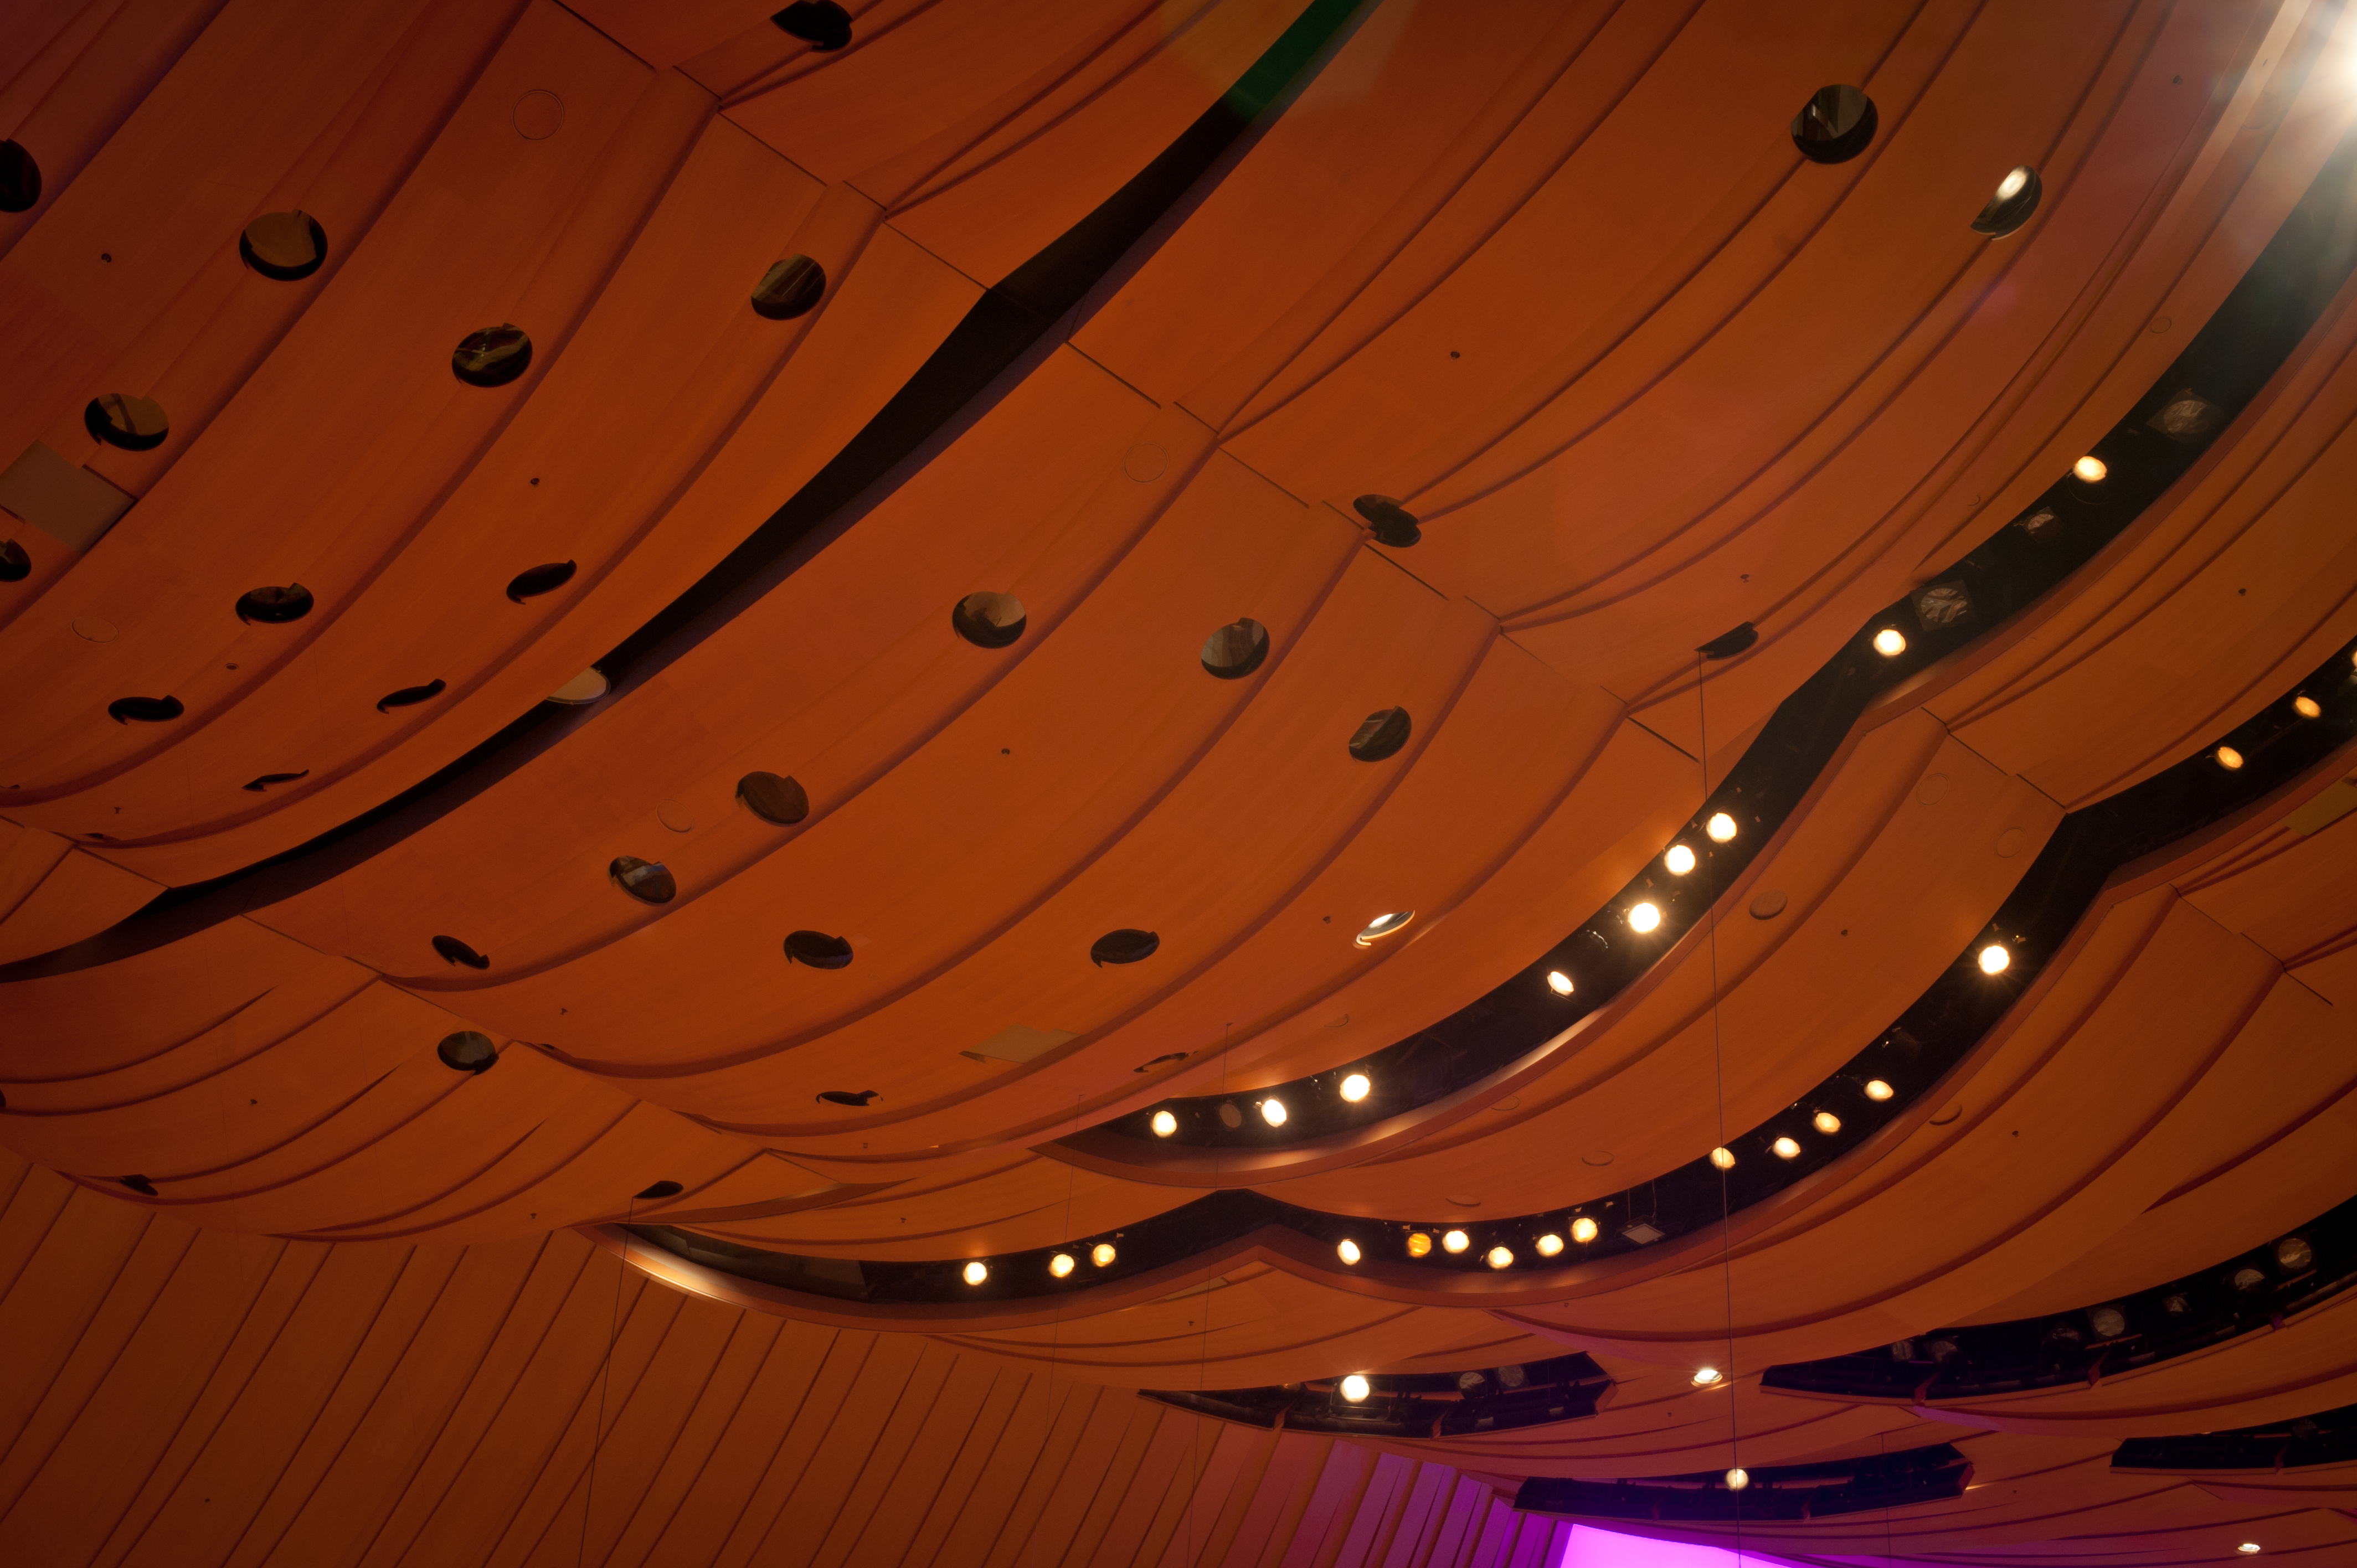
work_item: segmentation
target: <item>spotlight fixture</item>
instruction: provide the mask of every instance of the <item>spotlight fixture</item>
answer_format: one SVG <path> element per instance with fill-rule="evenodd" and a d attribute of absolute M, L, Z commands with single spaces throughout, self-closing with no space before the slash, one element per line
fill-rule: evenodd
<path fill-rule="evenodd" d="M 2316 699 L 2302 693 L 2294 699 L 2294 709 L 2301 717 L 2314 719 L 2321 716 L 2323 710 L 2321 705 Z"/>
<path fill-rule="evenodd" d="M 965 1283 L 970 1286 L 978 1286 L 988 1278 L 988 1267 L 981 1261 L 973 1261 L 966 1263 L 963 1270 L 963 1277 Z"/>
<path fill-rule="evenodd" d="M 1709 1156 L 1711 1164 L 1717 1168 L 1723 1171 L 1731 1169 L 1736 1163 L 1736 1157 L 1730 1149 L 1721 1146 L 1713 1149 Z"/>
<path fill-rule="evenodd" d="M 1469 1245 L 1469 1238 L 1464 1230 L 1452 1229 L 1442 1235 L 1441 1243 L 1446 1251 L 1453 1254 L 1465 1252 Z"/>
<path fill-rule="evenodd" d="M 1346 1238 L 1338 1243 L 1337 1253 L 1341 1262 L 1347 1265 L 1354 1265 L 1361 1261 L 1361 1250 L 1354 1240 Z"/>
<path fill-rule="evenodd" d="M 1060 1252 L 1052 1257 L 1048 1269 L 1053 1277 L 1060 1279 L 1069 1276 L 1075 1268 L 1075 1261 L 1071 1255 Z M 979 1283 L 970 1278 L 968 1283 Z"/>
<path fill-rule="evenodd" d="M 1351 1073 L 1345 1078 L 1340 1088 L 1340 1096 L 1347 1101 L 1354 1103 L 1364 1100 L 1370 1092 L 1372 1085 L 1370 1078 L 1365 1073 Z"/>
<path fill-rule="evenodd" d="M 1478 1370 L 1469 1369 L 1459 1373 L 1456 1380 L 1457 1386 L 1460 1392 L 1469 1394 L 1481 1387 L 1486 1380 L 1483 1373 Z"/>
<path fill-rule="evenodd" d="M 1747 1471 L 1740 1467 L 1734 1467 L 1727 1470 L 1725 1475 L 1726 1485 L 1731 1492 L 1744 1490 L 1749 1484 L 1749 1477 Z"/>
<path fill-rule="evenodd" d="M 2092 455 L 2080 456 L 2072 465 L 2072 474 L 2082 482 L 2092 485 L 2103 482 L 2108 475 L 2108 467 L 2103 460 Z M 2009 175 L 2008 179 L 2015 177 Z"/>
<path fill-rule="evenodd" d="M 2301 1236 L 2295 1234 L 2280 1239 L 2274 1247 L 2274 1254 L 2278 1266 L 2287 1274 L 2298 1274 L 2307 1271 L 2314 1265 L 2315 1258 L 2311 1245 Z"/>
<path fill-rule="evenodd" d="M 2106 1304 L 2090 1309 L 2088 1315 L 2090 1325 L 2098 1339 L 2117 1339 L 2126 1332 L 2127 1321 L 2124 1310 L 2117 1304 Z"/>
<path fill-rule="evenodd" d="M 2009 967 L 2010 954 L 2003 945 L 1993 943 L 1984 947 L 1977 955 L 1977 964 L 1985 974 L 1995 975 L 2002 972 Z"/>
<path fill-rule="evenodd" d="M 1115 1260 L 1117 1255 L 1115 1248 L 1111 1243 L 1102 1242 L 1095 1245 L 1092 1251 L 1092 1261 L 1094 1265 L 1101 1268 L 1110 1266 Z"/>
<path fill-rule="evenodd" d="M 1821 1111 L 1813 1117 L 1813 1124 L 1819 1133 L 1828 1135 L 1835 1134 L 1840 1131 L 1841 1123 L 1839 1118 L 1831 1112 Z"/>
<path fill-rule="evenodd" d="M 1164 1110 L 1156 1112 L 1151 1121 L 1151 1128 L 1156 1136 L 1168 1138 L 1177 1131 L 1177 1119 L 1171 1112 Z"/>
<path fill-rule="evenodd" d="M 1339 1386 L 1340 1392 L 1346 1401 L 1356 1403 L 1366 1400 L 1371 1391 L 1369 1380 L 1362 1375 L 1353 1373 L 1343 1378 Z"/>
<path fill-rule="evenodd" d="M 1372 920 L 1359 932 L 1354 940 L 1356 945 L 1365 948 L 1405 929 L 1414 918 L 1415 913 L 1412 909 L 1381 914 Z"/>
<path fill-rule="evenodd" d="M 1723 843 L 1730 842 L 1737 837 L 1738 827 L 1734 819 L 1727 812 L 1715 812 L 1706 822 L 1706 834 L 1715 843 Z"/>
<path fill-rule="evenodd" d="M 1876 651 L 1885 657 L 1894 657 L 1906 650 L 1907 641 L 1903 634 L 1894 628 L 1885 628 L 1876 633 L 1871 642 Z"/>
<path fill-rule="evenodd" d="M 1696 855 L 1690 847 L 1682 843 L 1672 844 L 1663 858 L 1665 867 L 1671 874 L 1683 876 L 1691 873 L 1696 865 Z"/>
<path fill-rule="evenodd" d="M 1487 1264 L 1493 1270 L 1501 1270 L 1511 1265 L 1513 1261 L 1513 1253 L 1509 1248 L 1501 1245 L 1492 1248 L 1486 1256 Z"/>
<path fill-rule="evenodd" d="M 2239 1544 L 2236 1548 L 2237 1552 L 2244 1555 L 2252 1555 L 2258 1554 L 2262 1550 L 2260 1543 L 2246 1541 Z"/>
<path fill-rule="evenodd" d="M 2237 749 L 2230 746 L 2221 745 L 2214 751 L 2214 757 L 2219 765 L 2231 771 L 2239 769 L 2244 766 L 2244 758 Z"/>
<path fill-rule="evenodd" d="M 1576 987 L 1572 977 L 1564 972 L 1558 970 L 1550 972 L 1546 977 L 1549 987 L 1557 995 L 1567 996 L 1573 993 Z"/>
<path fill-rule="evenodd" d="M 1696 1369 L 1693 1374 L 1691 1380 L 1695 1387 L 1712 1387 L 1723 1381 L 1723 1375 L 1717 1369 L 1706 1366 Z"/>
<path fill-rule="evenodd" d="M 1788 1136 L 1781 1136 L 1775 1140 L 1771 1147 L 1778 1157 L 1788 1160 L 1797 1158 L 1801 1152 L 1801 1145 L 1793 1139 Z"/>
<path fill-rule="evenodd" d="M 2254 1293 L 2264 1288 L 2266 1283 L 2266 1277 L 2259 1269 L 2245 1266 L 2236 1270 L 2229 1276 L 2228 1283 L 2236 1291 L 2247 1294 Z"/>
<path fill-rule="evenodd" d="M 1562 1237 L 1553 1233 L 1540 1235 L 1535 1243 L 1535 1249 L 1541 1256 L 1551 1258 L 1558 1255 L 1562 1252 L 1565 1244 Z"/>
<path fill-rule="evenodd" d="M 1864 1087 L 1864 1091 L 1869 1100 L 1877 1101 L 1887 1101 L 1892 1098 L 1895 1092 L 1892 1087 L 1887 1081 L 1878 1079 L 1868 1080 Z"/>
<path fill-rule="evenodd" d="M 1428 1255 L 1432 1248 L 1431 1238 L 1426 1234 L 1419 1231 L 1411 1233 L 1406 1240 L 1406 1251 L 1411 1257 L 1421 1258 Z"/>
<path fill-rule="evenodd" d="M 1638 903 L 1630 909 L 1627 918 L 1631 929 L 1641 933 L 1648 933 L 1657 929 L 1661 920 L 1661 912 L 1656 905 L 1649 901 Z"/>
<path fill-rule="evenodd" d="M 1583 1216 L 1574 1220 L 1570 1229 L 1573 1240 L 1584 1245 L 1593 1241 L 1598 1234 L 1598 1226 L 1593 1219 Z"/>
<path fill-rule="evenodd" d="M 1286 1110 L 1280 1101 L 1271 1098 L 1260 1101 L 1260 1111 L 1265 1122 L 1273 1127 L 1282 1126 L 1286 1119 Z"/>

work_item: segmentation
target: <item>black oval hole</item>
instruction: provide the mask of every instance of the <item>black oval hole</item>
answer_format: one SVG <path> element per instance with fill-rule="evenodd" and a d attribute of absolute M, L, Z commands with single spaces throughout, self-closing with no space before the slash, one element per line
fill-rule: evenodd
<path fill-rule="evenodd" d="M 1009 646 L 1018 639 L 1026 628 L 1028 615 L 1020 601 L 1008 594 L 985 591 L 968 595 L 952 608 L 952 627 L 960 637 L 979 647 L 995 650 Z"/>
<path fill-rule="evenodd" d="M 1720 660 L 1732 657 L 1748 650 L 1758 642 L 1758 632 L 1752 623 L 1748 621 L 1697 648 L 1697 651 L 1706 660 Z"/>
<path fill-rule="evenodd" d="M 803 821 L 809 813 L 809 799 L 803 787 L 792 777 L 758 770 L 743 776 L 737 786 L 737 796 L 752 813 L 776 825 L 791 825 Z"/>
<path fill-rule="evenodd" d="M 555 590 L 569 582 L 576 574 L 577 563 L 569 560 L 559 563 L 547 563 L 529 568 L 511 578 L 506 588 L 507 597 L 518 604 Z"/>
<path fill-rule="evenodd" d="M 458 939 L 446 935 L 436 935 L 432 940 L 432 945 L 438 955 L 452 964 L 462 965 L 479 971 L 487 969 L 490 962 L 488 956 L 480 953 Z"/>
<path fill-rule="evenodd" d="M 268 773 L 258 777 L 242 787 L 245 791 L 263 792 L 274 785 L 294 781 L 308 775 L 309 768 L 298 771 Z"/>
<path fill-rule="evenodd" d="M 1241 679 L 1256 671 L 1264 663 L 1270 646 L 1268 632 L 1258 621 L 1245 618 L 1218 628 L 1204 641 L 1200 660 L 1206 671 L 1218 679 L 1229 680 Z"/>
<path fill-rule="evenodd" d="M 249 623 L 283 624 L 300 619 L 310 612 L 315 603 L 313 593 L 297 582 L 283 586 L 264 586 L 250 591 L 236 600 L 235 610 L 240 619 Z"/>
<path fill-rule="evenodd" d="M 1988 237 L 2003 237 L 2018 230 L 2035 213 L 2042 195 L 2042 185 L 2036 169 L 2021 165 L 2008 172 L 1970 228 Z"/>
<path fill-rule="evenodd" d="M 477 332 L 463 338 L 452 355 L 452 371 L 463 383 L 490 389 L 509 383 L 523 374 L 531 362 L 533 348 L 527 333 L 509 323 Z"/>
<path fill-rule="evenodd" d="M 1151 956 L 1158 950 L 1159 939 L 1157 932 L 1127 928 L 1109 931 L 1096 940 L 1090 949 L 1091 961 L 1097 965 L 1135 963 Z"/>
<path fill-rule="evenodd" d="M 1857 87 L 1832 84 L 1817 91 L 1791 123 L 1791 136 L 1803 156 L 1821 165 L 1839 164 L 1855 157 L 1869 145 L 1878 126 L 1878 116 L 1872 100 Z"/>
<path fill-rule="evenodd" d="M 850 15 L 834 0 L 798 0 L 770 16 L 774 25 L 791 36 L 810 43 L 816 51 L 831 51 L 845 48 L 852 37 Z"/>
<path fill-rule="evenodd" d="M 464 1030 L 447 1035 L 436 1046 L 436 1055 L 442 1062 L 452 1069 L 472 1073 L 481 1073 L 497 1064 L 498 1053 L 490 1038 L 479 1031 Z"/>
<path fill-rule="evenodd" d="M 846 939 L 813 930 L 797 930 L 789 934 L 784 942 L 784 950 L 789 962 L 799 962 L 816 969 L 837 970 L 847 966 L 853 960 L 853 948 Z"/>
<path fill-rule="evenodd" d="M 862 1109 L 879 1098 L 878 1090 L 867 1090 L 859 1091 L 831 1090 L 819 1092 L 814 1098 L 820 1102 Z"/>
<path fill-rule="evenodd" d="M 770 320 L 782 320 L 797 317 L 815 307 L 823 295 L 826 280 L 823 266 L 806 255 L 795 254 L 772 263 L 750 296 L 755 313 Z"/>
<path fill-rule="evenodd" d="M 150 1179 L 143 1175 L 132 1175 L 119 1177 L 119 1182 L 126 1188 L 148 1197 L 157 1197 L 156 1189 Z"/>
<path fill-rule="evenodd" d="M 94 440 L 129 451 L 147 451 L 159 446 L 168 436 L 168 422 L 161 404 L 151 399 L 131 394 L 110 392 L 92 399 L 85 407 L 84 425 Z"/>
<path fill-rule="evenodd" d="M 633 856 L 617 856 L 609 865 L 609 875 L 622 890 L 643 902 L 659 905 L 671 902 L 678 892 L 675 878 L 662 863 L 646 861 Z"/>
<path fill-rule="evenodd" d="M 380 699 L 376 705 L 378 711 L 384 712 L 425 702 L 441 693 L 447 689 L 447 683 L 443 679 L 437 678 L 425 684 L 402 688 Z"/>
<path fill-rule="evenodd" d="M 178 718 L 185 713 L 184 705 L 176 697 L 128 697 L 118 699 L 109 704 L 108 713 L 118 723 L 139 722 L 145 723 L 163 722 Z"/>
<path fill-rule="evenodd" d="M 252 271 L 274 281 L 298 281 L 318 271 L 327 255 L 327 237 L 318 220 L 298 210 L 265 213 L 250 221 L 238 241 L 241 258 Z"/>
<path fill-rule="evenodd" d="M 27 553 L 13 540 L 0 541 L 0 582 L 15 582 L 23 580 L 30 575 L 31 564 Z"/>
<path fill-rule="evenodd" d="M 1357 760 L 1371 762 L 1384 760 L 1398 752 L 1410 736 L 1411 720 L 1406 709 L 1391 707 L 1370 714 L 1361 724 L 1349 743 L 1350 753 Z"/>
<path fill-rule="evenodd" d="M 1394 498 L 1367 493 L 1357 498 L 1353 504 L 1358 513 L 1370 526 L 1377 541 L 1388 546 L 1402 548 L 1415 545 L 1421 538 L 1419 520 Z"/>
<path fill-rule="evenodd" d="M 0 213 L 11 213 L 27 210 L 38 202 L 42 187 L 41 175 L 37 162 L 29 151 L 12 139 L 0 142 Z"/>
<path fill-rule="evenodd" d="M 667 1198 L 679 1195 L 683 1189 L 682 1184 L 673 1180 L 661 1180 L 634 1195 L 636 1200 L 655 1200 Z"/>

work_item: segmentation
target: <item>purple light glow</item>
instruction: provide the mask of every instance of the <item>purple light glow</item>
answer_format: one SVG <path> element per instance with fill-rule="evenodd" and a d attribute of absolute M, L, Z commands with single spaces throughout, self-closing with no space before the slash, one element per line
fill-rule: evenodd
<path fill-rule="evenodd" d="M 1582 1525 L 1574 1528 L 1555 1568 L 1792 1568 L 1785 1559 L 1710 1546 L 1653 1540 Z"/>

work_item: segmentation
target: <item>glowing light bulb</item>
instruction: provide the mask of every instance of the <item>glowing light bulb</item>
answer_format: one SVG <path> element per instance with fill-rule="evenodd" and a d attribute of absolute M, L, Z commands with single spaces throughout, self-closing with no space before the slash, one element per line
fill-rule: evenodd
<path fill-rule="evenodd" d="M 1977 955 L 1977 964 L 1984 973 L 1993 975 L 2002 972 L 2009 967 L 2010 958 L 2009 952 L 2003 945 L 1993 943 L 1984 947 Z"/>
<path fill-rule="evenodd" d="M 1707 1387 L 1716 1385 L 1722 1380 L 1723 1375 L 1717 1368 L 1704 1367 L 1695 1370 L 1692 1377 L 1692 1383 L 1697 1387 Z"/>
<path fill-rule="evenodd" d="M 1337 1252 L 1341 1262 L 1347 1265 L 1353 1265 L 1360 1262 L 1361 1257 L 1361 1250 L 1353 1240 L 1344 1239 L 1338 1243 Z"/>
<path fill-rule="evenodd" d="M 1411 1257 L 1420 1258 L 1428 1255 L 1432 1247 L 1431 1238 L 1424 1232 L 1414 1232 L 1409 1235 L 1406 1241 L 1406 1251 Z"/>
<path fill-rule="evenodd" d="M 1272 1127 L 1283 1125 L 1287 1118 L 1286 1109 L 1281 1101 L 1272 1098 L 1263 1101 L 1260 1105 L 1261 1113 L 1265 1122 Z"/>
<path fill-rule="evenodd" d="M 1173 1134 L 1177 1129 L 1177 1119 L 1171 1112 L 1165 1110 L 1155 1112 L 1151 1122 L 1152 1132 L 1158 1137 L 1168 1137 Z"/>
<path fill-rule="evenodd" d="M 2002 180 L 1996 191 L 1998 199 L 2007 199 L 2019 193 L 2026 184 L 2029 177 L 2026 167 L 2017 166 Z"/>
<path fill-rule="evenodd" d="M 2296 697 L 2294 703 L 2295 711 L 2304 718 L 2314 719 L 2321 716 L 2323 710 L 2321 704 L 2312 697 L 2303 694 Z"/>
<path fill-rule="evenodd" d="M 1905 650 L 1908 643 L 1902 633 L 1893 628 L 1887 628 L 1880 630 L 1875 635 L 1872 644 L 1877 652 L 1886 657 L 1894 657 Z"/>
<path fill-rule="evenodd" d="M 1641 902 L 1631 908 L 1628 917 L 1628 922 L 1631 929 L 1641 933 L 1648 933 L 1658 928 L 1661 920 L 1661 913 L 1657 906 L 1650 902 Z"/>
<path fill-rule="evenodd" d="M 1110 1266 L 1115 1260 L 1117 1255 L 1115 1248 L 1110 1243 L 1097 1243 L 1092 1251 L 1092 1261 L 1094 1265 L 1101 1268 Z"/>
<path fill-rule="evenodd" d="M 1344 1399 L 1351 1402 L 1361 1402 L 1367 1398 L 1371 1391 L 1369 1380 L 1362 1375 L 1351 1374 L 1342 1379 L 1339 1389 Z"/>
<path fill-rule="evenodd" d="M 985 1282 L 988 1276 L 988 1270 L 985 1264 L 979 1261 L 966 1262 L 963 1270 L 963 1282 L 970 1286 L 977 1286 Z"/>
<path fill-rule="evenodd" d="M 1372 1085 L 1370 1078 L 1365 1073 L 1353 1073 L 1347 1076 L 1341 1083 L 1340 1091 L 1344 1101 L 1355 1103 L 1365 1099 L 1370 1092 Z"/>
<path fill-rule="evenodd" d="M 2079 457 L 2072 466 L 2072 471 L 2075 477 L 2083 482 L 2090 484 L 2100 483 L 2108 476 L 2108 467 L 2103 460 L 2091 455 Z"/>
<path fill-rule="evenodd" d="M 2236 1549 L 2237 1552 L 2244 1555 L 2251 1555 L 2257 1554 L 2263 1550 L 2259 1543 L 2245 1541 L 2238 1545 Z"/>
<path fill-rule="evenodd" d="M 1712 1165 L 1722 1171 L 1731 1169 L 1736 1163 L 1736 1157 L 1731 1150 L 1722 1146 L 1714 1148 L 1709 1156 Z"/>
<path fill-rule="evenodd" d="M 2231 746 L 2222 745 L 2215 749 L 2214 756 L 2217 762 L 2227 770 L 2237 770 L 2244 766 L 2244 758 L 2239 751 Z"/>
<path fill-rule="evenodd" d="M 1562 1252 L 1565 1245 L 1562 1236 L 1551 1233 L 1539 1236 L 1535 1243 L 1536 1251 L 1544 1257 L 1555 1257 Z"/>
<path fill-rule="evenodd" d="M 1891 1099 L 1895 1092 L 1891 1085 L 1885 1081 L 1878 1079 L 1869 1080 L 1865 1086 L 1865 1092 L 1869 1100 L 1877 1101 L 1886 1101 Z"/>
<path fill-rule="evenodd" d="M 1726 1484 L 1730 1490 L 1738 1491 L 1747 1488 L 1749 1483 L 1749 1478 L 1747 1471 L 1739 1467 L 1727 1469 L 1725 1476 Z"/>
<path fill-rule="evenodd" d="M 1738 827 L 1734 819 L 1725 811 L 1713 814 L 1706 822 L 1706 833 L 1715 843 L 1724 843 L 1731 841 L 1737 836 Z"/>
<path fill-rule="evenodd" d="M 1671 846 L 1663 857 L 1665 868 L 1673 875 L 1684 875 L 1692 872 L 1696 864 L 1695 853 L 1688 846 L 1679 843 Z"/>
<path fill-rule="evenodd" d="M 1512 1264 L 1514 1256 L 1512 1251 L 1505 1246 L 1500 1245 L 1491 1249 L 1486 1256 L 1487 1264 L 1494 1270 L 1501 1270 Z"/>
<path fill-rule="evenodd" d="M 1442 1236 L 1441 1242 L 1444 1249 L 1452 1254 L 1464 1252 L 1469 1245 L 1469 1237 L 1460 1230 L 1450 1230 Z"/>
<path fill-rule="evenodd" d="M 1074 1259 L 1067 1253 L 1058 1253 L 1051 1258 L 1049 1268 L 1052 1276 L 1060 1279 L 1069 1276 L 1076 1267 Z M 969 1277 L 968 1283 L 974 1283 L 980 1281 Z M 970 1274 L 973 1266 L 969 1266 Z"/>
<path fill-rule="evenodd" d="M 1839 1118 L 1831 1112 L 1822 1111 L 1813 1115 L 1813 1123 L 1819 1133 L 1828 1135 L 1838 1133 L 1842 1125 Z"/>
<path fill-rule="evenodd" d="M 1773 1141 L 1772 1151 L 1781 1158 L 1790 1160 L 1797 1157 L 1802 1151 L 1798 1142 L 1788 1136 L 1781 1136 Z"/>
<path fill-rule="evenodd" d="M 1576 987 L 1572 977 L 1561 971 L 1551 971 L 1547 976 L 1547 983 L 1551 990 L 1558 995 L 1567 996 L 1573 993 Z"/>
<path fill-rule="evenodd" d="M 1574 1219 L 1571 1228 L 1571 1234 L 1574 1240 L 1584 1245 L 1593 1241 L 1598 1234 L 1598 1227 L 1593 1219 L 1583 1216 Z"/>

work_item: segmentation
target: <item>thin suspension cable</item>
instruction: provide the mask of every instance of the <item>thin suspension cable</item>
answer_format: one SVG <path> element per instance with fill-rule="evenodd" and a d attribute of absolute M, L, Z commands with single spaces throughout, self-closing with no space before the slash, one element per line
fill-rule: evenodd
<path fill-rule="evenodd" d="M 626 1207 L 626 1219 L 622 1237 L 622 1252 L 617 1262 L 617 1283 L 609 1325 L 608 1344 L 599 1375 L 599 1391 L 597 1423 L 593 1429 L 593 1447 L 585 1485 L 584 1509 L 579 1539 L 576 1548 L 576 1568 L 580 1568 L 586 1559 L 586 1542 L 593 1502 L 597 1463 L 601 1449 L 607 1394 L 610 1382 L 611 1362 L 619 1330 L 619 1315 L 628 1265 L 627 1258 L 630 1226 L 634 1223 L 636 1194 Z"/>
<path fill-rule="evenodd" d="M 1721 1187 L 1722 1274 L 1726 1320 L 1726 1361 L 1720 1386 L 1727 1395 L 1730 1469 L 1740 1467 L 1731 1255 L 1730 1169 L 1715 1162 Z M 1727 1148 L 1720 983 L 1717 941 L 1718 886 L 1715 853 L 1706 857 L 1706 915 L 1710 981 L 1717 1148 Z M 1696 689 L 1703 805 L 1709 801 L 1706 682 L 1704 655 L 1698 651 Z M 1736 1553 L 1738 1568 L 1742 1559 L 1742 1495 L 1731 1490 L 1735 1507 Z"/>

